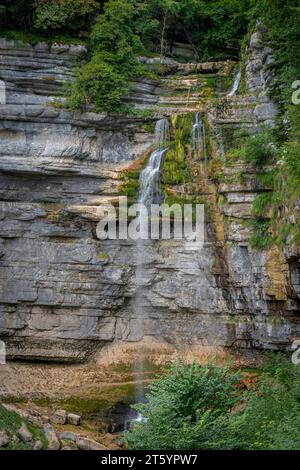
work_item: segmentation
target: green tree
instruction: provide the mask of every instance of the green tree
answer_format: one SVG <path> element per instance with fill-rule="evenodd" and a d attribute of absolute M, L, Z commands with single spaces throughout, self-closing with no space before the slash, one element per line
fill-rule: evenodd
<path fill-rule="evenodd" d="M 121 97 L 127 92 L 126 82 L 115 70 L 113 66 L 105 62 L 96 54 L 90 62 L 78 69 L 77 74 L 77 80 L 70 84 L 70 94 L 68 98 L 68 103 L 71 109 L 82 109 L 89 105 L 93 104 L 98 112 L 105 111 L 112 112 L 121 108 Z"/>
<path fill-rule="evenodd" d="M 182 364 L 172 366 L 168 373 L 157 380 L 150 388 L 146 403 L 135 407 L 147 421 L 134 426 L 133 431 L 126 434 L 126 441 L 129 447 L 135 449 L 153 449 L 158 450 L 223 448 L 224 434 L 228 425 L 228 413 L 238 400 L 236 387 L 240 378 L 239 373 L 230 373 L 229 368 L 224 368 L 213 366 L 200 367 L 197 363 L 190 366 Z"/>
<path fill-rule="evenodd" d="M 92 103 L 97 111 L 123 111 L 127 108 L 123 104 L 121 99 L 128 91 L 128 84 L 130 79 L 134 79 L 150 73 L 137 59 L 137 54 L 143 51 L 143 47 L 138 36 L 133 31 L 134 6 L 125 0 L 109 0 L 105 6 L 103 14 L 98 16 L 91 33 L 91 58 L 89 62 L 78 69 L 76 81 L 70 87 L 68 102 L 69 106 L 74 109 L 82 108 Z"/>
<path fill-rule="evenodd" d="M 92 18 L 99 9 L 99 2 L 92 0 L 37 0 L 35 5 L 34 16 L 34 27 L 36 30 L 47 31 L 67 30 L 72 31 L 77 31 L 83 28 L 89 27 Z"/>
<path fill-rule="evenodd" d="M 158 379 L 150 388 L 146 403 L 135 407 L 147 421 L 134 424 L 133 430 L 125 433 L 125 441 L 129 448 L 140 450 L 179 450 L 222 449 L 251 450 L 300 449 L 300 370 L 290 362 L 290 357 L 286 358 L 281 354 L 267 360 L 255 387 L 248 389 L 243 388 L 240 373 L 232 371 L 229 367 L 186 365 L 173 365 L 169 371 Z"/>
<path fill-rule="evenodd" d="M 239 57 L 239 43 L 247 29 L 252 10 L 252 0 L 147 0 L 143 2 L 137 2 L 140 17 L 137 21 L 138 29 L 143 40 L 150 44 L 163 56 L 170 48 L 172 52 L 172 46 L 175 40 L 183 42 L 189 42 L 196 54 L 202 59 L 210 57 L 220 58 L 233 55 Z M 146 31 L 142 30 L 145 23 Z"/>

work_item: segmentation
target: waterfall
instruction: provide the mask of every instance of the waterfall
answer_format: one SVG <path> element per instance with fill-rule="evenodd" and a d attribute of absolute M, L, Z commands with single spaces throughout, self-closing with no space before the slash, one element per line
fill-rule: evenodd
<path fill-rule="evenodd" d="M 140 175 L 139 203 L 143 203 L 149 209 L 152 203 L 160 203 L 162 199 L 162 194 L 160 185 L 161 175 L 161 171 L 164 157 L 168 149 L 166 145 L 170 138 L 170 133 L 169 122 L 166 118 L 161 120 L 157 121 L 155 129 L 156 144 L 158 148 L 150 155 L 147 165 Z"/>
<path fill-rule="evenodd" d="M 230 97 L 235 96 L 237 93 L 239 86 L 241 78 L 241 72 L 239 71 L 236 75 L 234 79 L 234 81 L 231 89 L 227 96 Z"/>
<path fill-rule="evenodd" d="M 192 146 L 193 152 L 197 154 L 197 155 L 201 152 L 203 152 L 203 156 L 206 165 L 208 158 L 207 151 L 207 147 L 206 130 L 205 125 L 203 121 L 201 112 L 197 112 L 194 117 L 192 128 L 191 138 L 192 142 Z"/>
<path fill-rule="evenodd" d="M 148 163 L 145 169 L 141 172 L 140 179 L 139 203 L 143 203 L 146 207 L 150 208 L 152 203 L 160 203 L 162 197 L 160 185 L 161 168 L 162 166 L 164 156 L 167 151 L 167 147 L 166 149 L 154 151 L 150 156 Z"/>
<path fill-rule="evenodd" d="M 165 119 L 157 121 L 155 128 L 155 139 L 157 148 L 151 154 L 145 168 L 140 175 L 139 186 L 139 195 L 138 202 L 144 204 L 149 210 L 152 203 L 161 203 L 163 197 L 160 184 L 161 177 L 161 173 L 164 157 L 168 149 L 167 145 L 170 140 L 170 132 L 169 121 Z M 151 240 L 148 242 L 142 239 L 137 239 L 135 246 L 136 265 L 135 272 L 136 293 L 132 305 L 135 315 L 135 326 L 141 339 L 147 334 L 145 327 L 145 322 L 147 322 L 147 313 L 144 306 L 145 298 L 145 286 L 147 283 L 147 272 L 145 269 L 147 250 L 151 249 Z M 135 371 L 137 383 L 136 388 L 136 402 L 142 402 L 144 393 L 141 380 L 143 379 L 145 359 L 141 356 L 135 365 Z M 143 222 L 140 215 L 140 231 L 142 230 Z"/>
<path fill-rule="evenodd" d="M 155 131 L 155 138 L 156 144 L 159 150 L 162 150 L 170 140 L 170 127 L 168 119 L 164 118 L 164 119 L 159 120 L 156 122 Z"/>

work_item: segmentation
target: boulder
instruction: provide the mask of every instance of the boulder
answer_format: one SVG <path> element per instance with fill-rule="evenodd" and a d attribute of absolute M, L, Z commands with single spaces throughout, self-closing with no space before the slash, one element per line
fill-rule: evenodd
<path fill-rule="evenodd" d="M 76 442 L 77 439 L 81 437 L 79 436 L 75 433 L 67 431 L 58 433 L 59 440 L 69 440 L 75 442 Z"/>
<path fill-rule="evenodd" d="M 27 426 L 23 423 L 21 427 L 18 431 L 18 437 L 25 443 L 31 442 L 32 440 L 32 435 L 30 431 L 28 430 Z"/>
<path fill-rule="evenodd" d="M 53 415 L 51 418 L 51 423 L 54 424 L 59 424 L 63 425 L 66 424 L 67 420 L 67 414 L 65 410 L 57 410 Z"/>
<path fill-rule="evenodd" d="M 67 418 L 68 425 L 69 424 L 73 424 L 71 425 L 79 426 L 81 422 L 81 416 L 76 414 L 70 413 L 68 413 Z"/>
<path fill-rule="evenodd" d="M 10 440 L 6 432 L 4 431 L 0 431 L 0 448 L 3 447 L 4 447 L 9 444 Z"/>
<path fill-rule="evenodd" d="M 86 438 L 79 438 L 78 440 L 77 438 L 76 444 L 79 450 L 107 450 L 107 448 L 103 445 L 93 440 Z"/>
<path fill-rule="evenodd" d="M 76 443 L 72 441 L 68 440 L 62 440 L 61 443 L 61 450 L 78 450 Z"/>
<path fill-rule="evenodd" d="M 45 424 L 43 427 L 44 432 L 48 442 L 48 450 L 59 450 L 60 448 L 60 444 L 56 434 L 53 428 L 50 424 Z"/>
<path fill-rule="evenodd" d="M 37 440 L 34 445 L 33 449 L 36 450 L 41 450 L 43 449 L 43 445 L 41 441 L 39 440 Z"/>

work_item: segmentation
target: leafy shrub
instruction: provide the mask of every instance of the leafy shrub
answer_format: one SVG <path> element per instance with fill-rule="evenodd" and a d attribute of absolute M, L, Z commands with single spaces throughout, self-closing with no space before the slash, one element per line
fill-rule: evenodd
<path fill-rule="evenodd" d="M 99 8 L 99 3 L 94 0 L 50 0 L 52 1 L 44 0 L 38 0 L 34 15 L 34 28 L 37 30 L 48 30 L 48 31 L 68 29 L 69 30 L 79 30 L 82 28 L 89 26 L 89 21 Z"/>
<path fill-rule="evenodd" d="M 267 128 L 260 133 L 248 136 L 244 141 L 241 150 L 241 155 L 247 162 L 252 163 L 259 166 L 272 162 L 275 157 L 277 153 L 277 148 L 273 134 L 272 130 Z"/>
<path fill-rule="evenodd" d="M 153 449 L 158 450 L 219 448 L 223 446 L 223 438 L 227 423 L 227 413 L 237 402 L 236 387 L 240 378 L 239 373 L 230 373 L 228 368 L 221 368 L 214 366 L 201 367 L 196 364 L 189 366 L 182 364 L 172 365 L 167 375 L 160 378 L 150 386 L 150 391 L 147 397 L 148 403 L 136 406 L 137 410 L 148 420 L 144 423 L 135 425 L 133 431 L 126 434 L 126 442 L 130 448 L 139 449 Z"/>
<path fill-rule="evenodd" d="M 290 362 L 290 358 L 285 358 L 282 354 L 268 360 L 256 380 L 257 384 L 248 390 L 242 387 L 240 372 L 234 372 L 228 367 L 188 365 L 182 364 L 173 365 L 166 374 L 159 378 L 150 388 L 146 403 L 135 407 L 147 421 L 135 424 L 132 431 L 125 434 L 125 441 L 130 449 L 170 450 L 221 449 L 253 450 L 300 449 L 300 407 L 299 403 L 300 383 L 300 370 Z"/>
<path fill-rule="evenodd" d="M 251 236 L 250 242 L 252 247 L 259 250 L 263 250 L 269 247 L 272 243 L 271 224 L 270 220 L 262 218 L 258 218 L 251 221 L 250 225 L 253 232 Z"/>
<path fill-rule="evenodd" d="M 99 55 L 95 55 L 91 61 L 77 70 L 77 77 L 76 81 L 70 84 L 70 93 L 67 102 L 71 109 L 83 109 L 86 105 L 93 104 L 97 111 L 113 111 L 121 108 L 121 98 L 127 90 L 126 81 L 116 71 L 114 67 L 103 61 Z"/>
<path fill-rule="evenodd" d="M 300 183 L 300 141 L 291 141 L 284 147 L 283 152 L 284 160 L 287 165 L 289 172 L 296 180 L 296 184 L 299 185 Z"/>
<path fill-rule="evenodd" d="M 264 217 L 269 209 L 272 203 L 272 193 L 263 193 L 256 197 L 256 198 L 253 205 L 252 212 L 253 215 L 259 217 Z"/>
<path fill-rule="evenodd" d="M 244 396 L 244 404 L 238 413 L 234 414 L 230 427 L 230 432 L 233 441 L 237 441 L 239 449 L 245 449 L 256 450 L 260 449 L 269 450 L 300 450 L 300 371 L 299 366 L 293 365 L 289 357 L 285 357 L 282 353 L 278 354 L 268 354 L 263 368 L 263 372 L 258 383 L 257 388 Z"/>
<path fill-rule="evenodd" d="M 109 0 L 105 6 L 103 14 L 98 16 L 91 33 L 92 56 L 89 62 L 78 69 L 75 83 L 71 84 L 69 97 L 67 102 L 72 109 L 82 108 L 86 105 L 91 104 L 95 105 L 96 111 L 125 111 L 126 107 L 122 104 L 121 99 L 128 91 L 128 79 L 137 78 L 150 73 L 137 59 L 135 54 L 143 48 L 138 37 L 134 33 L 131 26 L 134 11 L 133 6 L 124 0 Z"/>

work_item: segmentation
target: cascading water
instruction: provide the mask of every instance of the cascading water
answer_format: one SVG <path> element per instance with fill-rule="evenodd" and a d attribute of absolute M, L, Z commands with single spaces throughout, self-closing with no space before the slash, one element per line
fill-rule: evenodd
<path fill-rule="evenodd" d="M 198 155 L 203 152 L 204 161 L 206 165 L 208 157 L 207 152 L 207 147 L 206 130 L 205 125 L 203 121 L 201 112 L 197 112 L 194 117 L 192 128 L 191 138 L 192 140 L 192 146 L 193 152 L 197 155 Z"/>
<path fill-rule="evenodd" d="M 231 89 L 227 96 L 230 97 L 232 97 L 236 95 L 238 90 L 241 78 L 241 72 L 239 71 L 236 75 L 234 79 L 234 81 Z"/>
<path fill-rule="evenodd" d="M 168 149 L 165 144 L 170 140 L 170 133 L 169 122 L 166 118 L 161 120 L 157 121 L 155 130 L 156 142 L 158 148 L 150 155 L 146 168 L 141 172 L 140 179 L 139 199 L 139 203 L 143 203 L 148 209 L 152 203 L 160 203 L 162 198 L 161 188 L 160 187 L 161 171 L 164 157 Z"/>
<path fill-rule="evenodd" d="M 162 193 L 160 185 L 161 174 L 164 157 L 168 149 L 167 144 L 170 139 L 170 131 L 169 122 L 166 118 L 156 122 L 155 133 L 155 137 L 157 149 L 152 152 L 145 168 L 140 175 L 140 185 L 138 202 L 146 206 L 149 212 L 152 203 L 162 203 Z M 144 288 L 147 283 L 147 273 L 145 269 L 147 252 L 152 243 L 141 238 L 136 241 L 136 264 L 135 277 L 137 291 L 134 298 L 133 307 L 136 319 L 135 321 L 139 336 L 142 340 L 147 333 L 145 325 L 147 321 L 147 313 L 144 306 L 145 298 L 145 290 Z M 144 354 L 137 360 L 135 365 L 136 383 L 136 402 L 140 402 L 143 400 L 144 392 L 142 381 L 144 375 L 145 361 Z M 139 216 L 140 233 L 143 229 L 144 223 L 142 212 Z"/>

